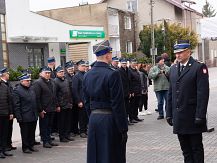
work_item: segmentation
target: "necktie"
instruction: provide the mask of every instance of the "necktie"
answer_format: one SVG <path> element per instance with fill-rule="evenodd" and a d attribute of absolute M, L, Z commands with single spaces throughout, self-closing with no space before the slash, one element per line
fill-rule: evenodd
<path fill-rule="evenodd" d="M 185 66 L 183 64 L 180 69 L 180 73 L 181 72 L 184 70 Z"/>

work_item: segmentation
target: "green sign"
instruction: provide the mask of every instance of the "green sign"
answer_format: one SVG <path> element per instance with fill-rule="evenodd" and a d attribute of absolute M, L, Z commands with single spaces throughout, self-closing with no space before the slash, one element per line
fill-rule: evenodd
<path fill-rule="evenodd" d="M 82 38 L 80 39 L 85 38 L 105 38 L 105 32 L 103 31 L 99 31 L 83 30 L 70 30 L 69 33 L 70 31 L 70 36 L 71 40 L 73 38 Z"/>
<path fill-rule="evenodd" d="M 66 54 L 66 49 L 60 49 L 60 54 Z"/>

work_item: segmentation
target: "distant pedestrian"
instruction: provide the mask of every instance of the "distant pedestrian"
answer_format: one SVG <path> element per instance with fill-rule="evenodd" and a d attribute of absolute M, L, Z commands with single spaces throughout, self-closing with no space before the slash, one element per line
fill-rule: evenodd
<path fill-rule="evenodd" d="M 120 73 L 112 68 L 110 66 L 112 55 L 111 48 L 108 41 L 103 41 L 93 47 L 94 53 L 96 54 L 97 60 L 92 69 L 88 71 L 85 75 L 83 83 L 83 87 L 85 100 L 85 106 L 88 112 L 90 117 L 89 124 L 88 136 L 87 155 L 87 163 L 126 163 L 126 150 L 127 134 L 128 128 L 126 114 L 124 104 L 124 95 L 121 80 Z"/>
<path fill-rule="evenodd" d="M 38 106 L 35 92 L 31 84 L 31 79 L 30 75 L 26 74 L 24 74 L 19 77 L 20 83 L 20 84 L 15 87 L 13 94 L 14 109 L 15 115 L 20 127 L 22 142 L 22 151 L 25 153 L 31 154 L 33 152 L 38 152 L 38 150 L 34 147 L 35 139 L 35 133 L 38 116 Z"/>
<path fill-rule="evenodd" d="M 167 97 L 169 86 L 169 77 L 168 79 L 169 71 L 169 67 L 164 64 L 164 58 L 163 58 L 160 56 L 159 55 L 156 59 L 156 65 L 154 66 L 150 69 L 148 77 L 153 80 L 154 84 L 154 89 L 157 99 L 158 105 L 158 109 L 159 115 L 157 119 L 160 120 L 160 119 L 164 119 L 164 104 L 166 108 Z"/>
<path fill-rule="evenodd" d="M 189 41 L 185 40 L 181 40 L 176 44 L 174 46 L 174 53 L 176 54 L 178 63 L 174 64 L 171 68 L 170 73 L 170 87 L 168 95 L 167 116 L 167 121 L 169 125 L 173 126 L 173 132 L 178 135 L 178 137 L 183 154 L 185 163 L 204 163 L 204 150 L 202 140 L 202 132 L 207 132 L 206 118 L 207 108 L 209 96 L 209 78 L 207 66 L 203 63 L 196 61 L 191 55 L 190 45 Z"/>

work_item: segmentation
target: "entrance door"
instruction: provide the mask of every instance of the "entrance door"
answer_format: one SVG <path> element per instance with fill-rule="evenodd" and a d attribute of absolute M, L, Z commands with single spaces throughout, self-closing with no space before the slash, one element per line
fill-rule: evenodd
<path fill-rule="evenodd" d="M 32 48 L 28 49 L 28 63 L 29 67 L 40 67 L 44 66 L 44 57 L 43 48 Z"/>

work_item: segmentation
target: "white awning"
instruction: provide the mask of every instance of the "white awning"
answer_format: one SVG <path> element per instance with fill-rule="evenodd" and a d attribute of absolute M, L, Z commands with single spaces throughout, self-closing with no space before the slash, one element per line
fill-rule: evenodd
<path fill-rule="evenodd" d="M 9 39 L 11 39 L 13 41 L 29 42 L 34 42 L 32 41 L 37 42 L 49 42 L 56 41 L 57 39 L 57 37 L 46 37 L 32 36 L 12 36 L 14 37 L 9 37 Z"/>

